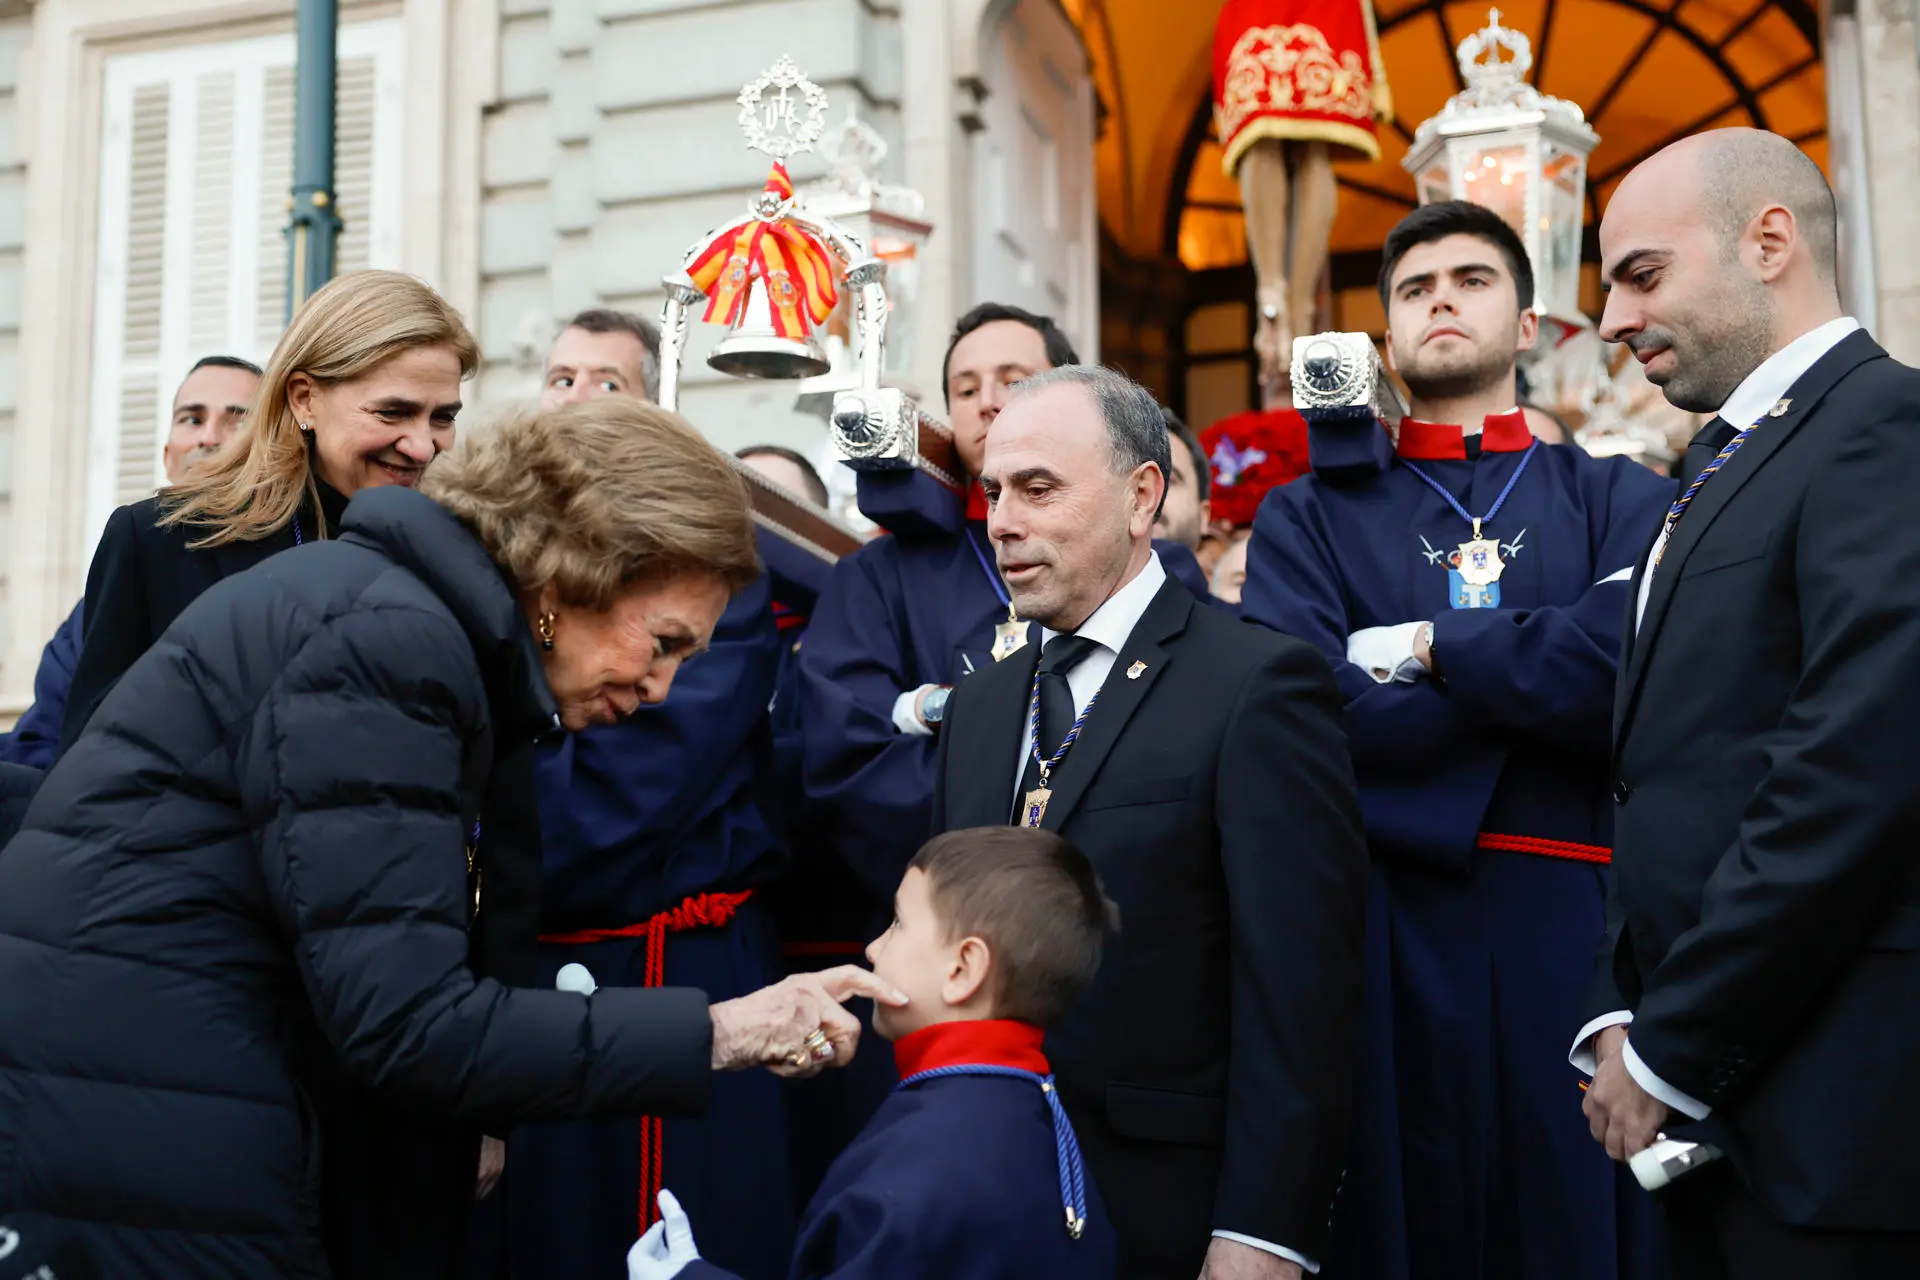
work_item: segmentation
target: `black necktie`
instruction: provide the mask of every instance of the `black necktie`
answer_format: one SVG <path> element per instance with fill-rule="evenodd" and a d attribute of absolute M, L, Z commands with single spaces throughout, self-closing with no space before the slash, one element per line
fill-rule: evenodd
<path fill-rule="evenodd" d="M 1038 666 L 1039 708 L 1037 745 L 1040 759 L 1050 759 L 1059 749 L 1076 717 L 1074 700 L 1067 678 L 1068 673 L 1100 646 L 1097 641 L 1078 635 L 1060 634 L 1045 643 Z M 1017 810 L 1027 792 L 1040 786 L 1038 763 L 1030 751 L 1024 766 L 1019 792 L 1014 801 Z"/>
<path fill-rule="evenodd" d="M 1716 415 L 1707 422 L 1690 442 L 1684 457 L 1680 480 L 1687 485 L 1703 471 L 1739 430 L 1726 420 Z"/>

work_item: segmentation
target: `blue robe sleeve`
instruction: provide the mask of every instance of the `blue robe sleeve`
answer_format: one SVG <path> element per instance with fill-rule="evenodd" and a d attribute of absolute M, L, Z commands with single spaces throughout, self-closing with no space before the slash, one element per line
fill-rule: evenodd
<path fill-rule="evenodd" d="M 811 621 L 799 661 L 806 793 L 843 860 L 878 901 L 890 901 L 914 852 L 930 835 L 938 737 L 902 734 L 891 719 L 897 696 L 923 682 L 910 675 L 909 641 L 887 590 L 901 590 L 886 545 L 875 543 L 840 561 Z"/>
<path fill-rule="evenodd" d="M 1450 609 L 1433 618 L 1433 643 L 1446 695 L 1466 724 L 1485 730 L 1519 734 L 1602 761 L 1610 759 L 1613 704 L 1622 633 L 1635 562 L 1643 555 L 1673 494 L 1673 483 L 1623 458 L 1604 468 L 1585 467 L 1589 526 L 1600 533 L 1591 553 L 1595 582 L 1574 604 L 1526 609 Z"/>
<path fill-rule="evenodd" d="M 35 677 L 33 705 L 22 715 L 12 732 L 0 737 L 0 761 L 44 769 L 50 768 L 56 755 L 68 694 L 82 645 L 84 602 L 78 603 L 44 649 Z"/>
<path fill-rule="evenodd" d="M 1445 694 L 1429 681 L 1381 683 L 1346 659 L 1348 637 L 1352 630 L 1341 575 L 1316 502 L 1298 485 L 1275 491 L 1260 507 L 1248 551 L 1247 576 L 1242 593 L 1242 618 L 1310 643 L 1328 659 L 1346 706 L 1347 728 L 1357 768 L 1370 772 L 1423 774 L 1423 761 L 1439 762 L 1453 748 L 1466 725 Z"/>
<path fill-rule="evenodd" d="M 1345 707 L 1346 728 L 1360 787 L 1362 815 L 1372 850 L 1463 870 L 1470 859 L 1480 823 L 1506 757 L 1500 743 L 1473 733 L 1455 704 L 1430 680 L 1380 682 L 1345 658 L 1351 626 L 1344 585 L 1312 483 L 1298 481 L 1269 495 L 1256 516 L 1242 598 L 1242 618 L 1313 644 L 1331 664 Z"/>

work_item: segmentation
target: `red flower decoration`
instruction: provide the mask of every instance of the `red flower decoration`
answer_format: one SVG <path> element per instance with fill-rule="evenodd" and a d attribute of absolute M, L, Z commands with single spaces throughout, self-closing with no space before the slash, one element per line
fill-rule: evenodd
<path fill-rule="evenodd" d="M 1268 491 L 1310 471 L 1307 424 L 1295 410 L 1245 411 L 1221 420 L 1202 433 L 1201 442 L 1209 460 L 1212 476 L 1211 506 L 1214 518 L 1227 520 L 1236 526 L 1251 525 L 1260 503 Z"/>

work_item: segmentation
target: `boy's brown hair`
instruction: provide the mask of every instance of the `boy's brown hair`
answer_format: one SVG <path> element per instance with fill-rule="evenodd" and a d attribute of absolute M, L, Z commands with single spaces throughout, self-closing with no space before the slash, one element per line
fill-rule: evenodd
<path fill-rule="evenodd" d="M 996 1016 L 1048 1028 L 1060 1023 L 1092 983 L 1100 967 L 1104 934 L 1119 931 L 1119 909 L 1105 895 L 1089 858 L 1059 835 L 1039 829 L 993 826 L 950 832 L 937 836 L 918 851 L 908 866 L 927 874 L 932 905 L 941 918 L 948 941 L 974 935 L 986 941 L 993 958 L 991 990 Z"/>

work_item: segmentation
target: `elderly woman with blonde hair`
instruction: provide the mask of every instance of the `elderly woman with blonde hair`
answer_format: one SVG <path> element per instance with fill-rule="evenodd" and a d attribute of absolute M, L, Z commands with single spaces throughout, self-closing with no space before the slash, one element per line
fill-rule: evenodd
<path fill-rule="evenodd" d="M 757 572 L 747 495 L 727 461 L 674 415 L 634 401 L 608 399 L 509 421 L 440 460 L 421 486 L 361 491 L 338 523 L 338 537 L 279 556 L 204 593 L 127 672 L 47 779 L 0 865 L 0 1210 L 39 1210 L 78 1230 L 105 1274 L 126 1277 L 454 1275 L 481 1131 L 521 1120 L 699 1110 L 713 1071 L 763 1066 L 798 1075 L 848 1060 L 859 1028 L 839 1003 L 855 993 L 902 1004 L 905 998 L 859 968 L 803 976 L 712 1007 L 700 991 L 668 988 L 576 992 L 511 988 L 486 975 L 480 936 L 503 891 L 486 876 L 491 814 L 531 816 L 533 802 L 497 762 L 552 731 L 609 722 L 665 697 L 680 664 L 701 652 L 727 599 Z"/>

